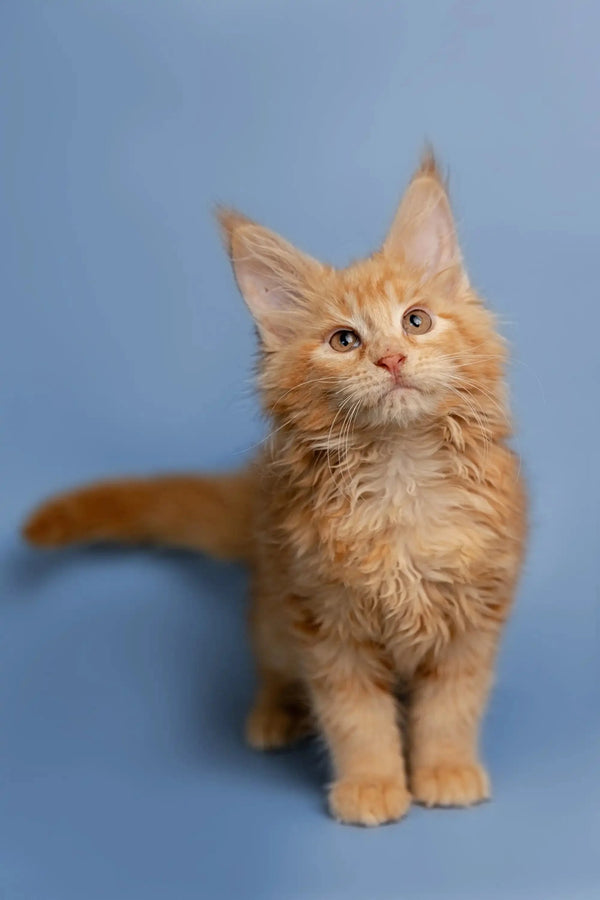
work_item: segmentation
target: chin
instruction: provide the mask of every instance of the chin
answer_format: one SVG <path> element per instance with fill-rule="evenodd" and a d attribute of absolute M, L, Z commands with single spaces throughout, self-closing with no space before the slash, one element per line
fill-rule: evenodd
<path fill-rule="evenodd" d="M 387 393 L 370 409 L 370 417 L 372 424 L 378 426 L 382 425 L 403 428 L 413 425 L 418 422 L 431 416 L 435 411 L 437 403 L 436 399 L 433 395 L 414 389 L 397 388 Z"/>

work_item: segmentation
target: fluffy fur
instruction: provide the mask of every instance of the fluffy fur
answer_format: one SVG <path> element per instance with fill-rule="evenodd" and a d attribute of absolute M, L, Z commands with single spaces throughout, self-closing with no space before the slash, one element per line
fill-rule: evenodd
<path fill-rule="evenodd" d="M 50 547 L 83 540 L 158 541 L 248 561 L 252 574 L 251 630 L 259 677 L 257 697 L 247 722 L 247 741 L 257 749 L 277 748 L 315 728 L 326 738 L 335 772 L 328 799 L 332 815 L 344 822 L 374 825 L 403 817 L 413 799 L 428 806 L 470 805 L 489 797 L 489 780 L 478 756 L 478 730 L 491 682 L 498 641 L 512 602 L 525 540 L 525 504 L 517 460 L 505 442 L 511 430 L 503 380 L 505 350 L 492 316 L 469 285 L 459 250 L 445 187 L 431 155 L 427 155 L 409 186 L 381 251 L 340 271 L 320 264 L 266 229 L 231 211 L 221 211 L 220 218 L 238 285 L 256 321 L 261 346 L 259 386 L 273 429 L 262 452 L 244 472 L 216 478 L 164 478 L 95 485 L 49 501 L 24 526 L 31 542 Z M 404 315 L 413 308 L 425 309 L 434 325 L 426 334 L 406 332 Z M 332 348 L 329 337 L 341 328 L 358 334 L 361 345 L 345 353 Z M 398 727 L 399 689 L 406 707 L 406 729 Z M 391 357 L 398 361 L 393 371 L 382 362 Z"/>

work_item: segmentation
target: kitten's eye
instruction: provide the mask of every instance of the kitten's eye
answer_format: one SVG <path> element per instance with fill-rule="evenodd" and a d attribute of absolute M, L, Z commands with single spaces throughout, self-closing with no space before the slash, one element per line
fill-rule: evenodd
<path fill-rule="evenodd" d="M 347 352 L 358 348 L 361 344 L 360 337 L 354 332 L 350 330 L 339 330 L 332 335 L 329 341 L 331 348 L 339 352 Z"/>
<path fill-rule="evenodd" d="M 419 309 L 413 309 L 405 314 L 403 318 L 403 326 L 406 333 L 413 334 L 423 334 L 428 332 L 432 327 L 432 321 L 431 317 L 425 310 Z"/>

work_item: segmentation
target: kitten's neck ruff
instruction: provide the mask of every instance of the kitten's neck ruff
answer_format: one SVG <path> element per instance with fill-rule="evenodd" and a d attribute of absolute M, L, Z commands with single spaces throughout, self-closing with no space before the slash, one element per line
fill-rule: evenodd
<path fill-rule="evenodd" d="M 409 424 L 375 423 L 360 411 L 353 416 L 344 418 L 335 413 L 325 422 L 321 413 L 315 416 L 310 409 L 300 410 L 295 415 L 279 421 L 279 416 L 273 416 L 274 426 L 270 436 L 278 450 L 286 445 L 301 446 L 316 453 L 320 451 L 344 453 L 368 448 L 392 446 L 397 450 L 404 448 L 408 453 L 418 444 L 454 444 L 459 451 L 468 445 L 479 444 L 484 445 L 503 440 L 511 434 L 510 413 L 507 404 L 504 385 L 500 384 L 492 391 L 483 388 L 477 403 L 473 394 L 459 401 L 453 400 L 433 414 L 424 416 Z"/>
<path fill-rule="evenodd" d="M 409 427 L 359 427 L 331 432 L 331 428 L 308 432 L 287 425 L 272 434 L 268 455 L 271 465 L 286 481 L 314 489 L 324 499 L 357 497 L 370 495 L 376 483 L 381 491 L 400 490 L 412 494 L 422 485 L 436 485 L 447 479 L 473 483 L 485 481 L 490 446 L 503 440 L 510 432 L 508 412 L 496 403 L 494 416 L 482 410 L 451 410 Z"/>

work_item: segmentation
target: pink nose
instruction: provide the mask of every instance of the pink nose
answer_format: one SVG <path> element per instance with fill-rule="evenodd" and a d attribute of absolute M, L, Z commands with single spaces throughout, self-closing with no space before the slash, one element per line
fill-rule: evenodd
<path fill-rule="evenodd" d="M 387 369 L 394 378 L 398 377 L 402 366 L 406 359 L 406 356 L 402 354 L 394 354 L 396 355 L 391 355 L 380 358 L 376 363 L 376 365 Z"/>

